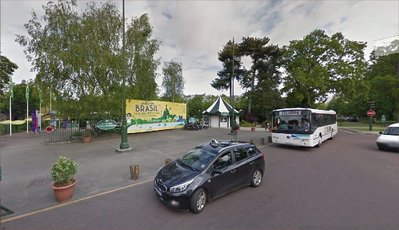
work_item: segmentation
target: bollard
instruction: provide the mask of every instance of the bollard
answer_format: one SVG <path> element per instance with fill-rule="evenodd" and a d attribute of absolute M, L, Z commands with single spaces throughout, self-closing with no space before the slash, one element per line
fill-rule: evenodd
<path fill-rule="evenodd" d="M 128 168 L 130 168 L 131 179 L 133 180 L 137 180 L 139 176 L 139 165 L 132 165 Z"/>
<path fill-rule="evenodd" d="M 165 165 L 166 165 L 172 162 L 172 159 L 168 158 L 166 159 L 165 160 Z"/>
<path fill-rule="evenodd" d="M 252 138 L 250 141 L 251 144 L 254 144 L 254 140 Z"/>
<path fill-rule="evenodd" d="M 268 136 L 268 143 L 272 143 L 272 136 Z"/>
<path fill-rule="evenodd" d="M 260 142 L 262 146 L 263 145 L 265 144 L 265 138 L 260 138 Z"/>

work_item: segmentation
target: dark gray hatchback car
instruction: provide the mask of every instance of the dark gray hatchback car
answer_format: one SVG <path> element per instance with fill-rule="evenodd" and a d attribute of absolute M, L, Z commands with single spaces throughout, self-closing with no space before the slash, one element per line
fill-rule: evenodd
<path fill-rule="evenodd" d="M 182 209 L 188 209 L 195 213 L 200 213 L 204 208 L 207 201 L 213 200 L 229 192 L 244 186 L 250 185 L 256 187 L 260 185 L 262 181 L 265 168 L 264 154 L 253 144 L 247 142 L 231 141 L 219 141 L 214 140 L 200 145 L 192 149 L 182 157 L 161 168 L 158 172 L 154 180 L 154 190 L 158 197 L 169 206 Z"/>

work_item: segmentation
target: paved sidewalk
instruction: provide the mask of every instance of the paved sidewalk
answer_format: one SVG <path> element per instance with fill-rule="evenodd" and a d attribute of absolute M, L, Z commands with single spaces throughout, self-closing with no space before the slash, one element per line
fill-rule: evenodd
<path fill-rule="evenodd" d="M 175 130 L 128 135 L 128 142 L 133 151 L 120 153 L 115 151 L 120 143 L 120 135 L 113 134 L 96 138 L 90 144 L 72 143 L 43 145 L 44 134 L 22 133 L 0 137 L 2 178 L 1 185 L 1 205 L 13 211 L 14 214 L 2 217 L 3 220 L 9 218 L 56 205 L 51 185 L 50 169 L 53 162 L 61 155 L 70 157 L 79 163 L 78 172 L 76 176 L 77 182 L 73 199 L 75 200 L 103 192 L 152 179 L 158 170 L 164 163 L 166 158 L 174 159 L 180 156 L 186 151 L 196 145 L 214 139 L 230 139 L 229 129 L 219 128 L 208 128 L 210 129 L 197 131 Z M 247 141 L 252 141 L 260 147 L 262 139 L 267 143 L 269 133 L 262 128 L 257 128 L 255 133 L 248 128 L 241 128 L 238 134 L 238 140 Z M 138 164 L 140 168 L 140 175 L 137 181 L 130 180 L 129 166 Z"/>

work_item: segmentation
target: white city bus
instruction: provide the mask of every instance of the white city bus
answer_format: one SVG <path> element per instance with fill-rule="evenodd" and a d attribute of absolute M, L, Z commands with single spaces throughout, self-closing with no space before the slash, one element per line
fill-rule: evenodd
<path fill-rule="evenodd" d="M 281 109 L 273 110 L 272 119 L 272 142 L 279 144 L 310 147 L 319 146 L 327 139 L 333 139 L 337 132 L 337 125 L 336 112 L 332 110 L 321 110 L 306 108 L 285 108 Z"/>

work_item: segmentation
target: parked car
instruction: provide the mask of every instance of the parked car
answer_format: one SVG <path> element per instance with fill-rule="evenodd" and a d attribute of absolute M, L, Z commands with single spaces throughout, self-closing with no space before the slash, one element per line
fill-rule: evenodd
<path fill-rule="evenodd" d="M 399 123 L 389 125 L 383 132 L 380 132 L 380 136 L 377 138 L 376 143 L 379 149 L 382 150 L 392 150 L 398 152 L 399 152 Z"/>
<path fill-rule="evenodd" d="M 223 141 L 211 140 L 210 142 L 202 144 L 188 151 L 187 154 L 163 167 L 159 170 L 154 180 L 154 188 L 155 192 L 160 199 L 170 207 L 182 209 L 188 209 L 194 213 L 200 213 L 204 208 L 207 201 L 211 201 L 241 187 L 249 185 L 257 187 L 261 184 L 265 168 L 264 154 L 253 144 L 247 142 L 233 141 Z"/>

